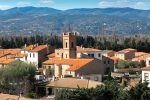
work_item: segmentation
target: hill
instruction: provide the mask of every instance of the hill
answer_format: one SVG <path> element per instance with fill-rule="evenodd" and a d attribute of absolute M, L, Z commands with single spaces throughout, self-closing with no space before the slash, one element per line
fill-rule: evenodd
<path fill-rule="evenodd" d="M 133 34 L 149 34 L 150 32 L 150 10 L 142 10 L 130 8 L 82 8 L 78 9 L 60 10 L 44 7 L 17 7 L 12 9 L 4 10 L 0 10 L 0 34 L 13 34 L 17 35 L 24 34 L 45 34 L 50 33 L 59 34 L 63 31 L 65 31 L 72 30 L 77 31 L 84 35 L 86 34 L 90 35 L 103 34 Z"/>

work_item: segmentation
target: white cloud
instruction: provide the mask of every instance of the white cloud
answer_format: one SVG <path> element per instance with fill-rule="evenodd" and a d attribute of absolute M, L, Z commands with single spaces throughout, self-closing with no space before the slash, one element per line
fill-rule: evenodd
<path fill-rule="evenodd" d="M 17 6 L 21 7 L 26 6 L 30 6 L 32 4 L 29 2 L 17 2 Z"/>
<path fill-rule="evenodd" d="M 0 10 L 4 10 L 12 8 L 8 5 L 0 5 Z"/>
<path fill-rule="evenodd" d="M 114 0 L 116 1 L 110 0 L 112 1 L 108 0 L 104 0 L 106 1 L 101 1 L 98 3 L 98 7 L 102 8 L 115 7 L 121 7 L 119 8 L 125 7 L 129 7 L 139 9 L 150 9 L 150 2 L 144 2 L 140 1 L 134 2 L 136 1 L 122 0 Z"/>
<path fill-rule="evenodd" d="M 40 3 L 47 4 L 53 4 L 55 2 L 52 0 L 40 0 Z"/>

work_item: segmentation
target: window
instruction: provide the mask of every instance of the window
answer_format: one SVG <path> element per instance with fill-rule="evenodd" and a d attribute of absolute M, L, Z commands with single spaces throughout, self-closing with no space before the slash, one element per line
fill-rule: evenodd
<path fill-rule="evenodd" d="M 33 57 L 34 59 L 35 55 L 33 52 Z"/>
<path fill-rule="evenodd" d="M 88 54 L 88 56 L 93 57 L 94 57 L 94 54 Z"/>
<path fill-rule="evenodd" d="M 101 54 L 99 52 L 98 57 L 101 57 Z"/>
<path fill-rule="evenodd" d="M 67 41 L 66 44 L 66 49 L 68 46 L 67 45 Z"/>
<path fill-rule="evenodd" d="M 148 73 L 144 73 L 144 80 L 147 80 L 149 76 L 149 74 Z"/>
<path fill-rule="evenodd" d="M 74 48 L 74 43 L 72 42 L 71 44 L 71 48 Z"/>

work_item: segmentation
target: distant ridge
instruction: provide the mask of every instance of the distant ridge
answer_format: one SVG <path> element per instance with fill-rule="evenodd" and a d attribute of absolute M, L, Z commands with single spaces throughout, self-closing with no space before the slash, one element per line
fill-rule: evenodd
<path fill-rule="evenodd" d="M 67 31 L 69 26 L 70 25 L 72 29 L 78 31 L 82 34 L 88 34 L 92 35 L 101 34 L 105 31 L 106 34 L 110 34 L 114 33 L 119 34 L 149 34 L 150 32 L 150 10 L 144 10 L 129 8 L 80 8 L 76 9 L 60 10 L 52 8 L 44 7 L 34 7 L 30 6 L 28 7 L 17 7 L 6 10 L 0 10 L 0 34 L 40 34 L 55 33 L 53 34 L 59 33 L 62 31 Z M 106 23 L 106 25 L 105 26 L 102 24 Z"/>

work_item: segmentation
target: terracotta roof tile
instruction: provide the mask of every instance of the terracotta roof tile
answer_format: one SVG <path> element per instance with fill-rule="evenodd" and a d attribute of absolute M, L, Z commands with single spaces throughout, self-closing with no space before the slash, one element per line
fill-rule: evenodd
<path fill-rule="evenodd" d="M 149 54 L 150 53 L 140 52 L 135 52 L 135 56 L 137 57 Z"/>
<path fill-rule="evenodd" d="M 55 57 L 55 53 L 52 53 L 47 56 L 52 58 Z"/>
<path fill-rule="evenodd" d="M 21 49 L 0 49 L 0 55 L 3 55 L 10 54 L 14 55 L 20 52 Z"/>
<path fill-rule="evenodd" d="M 21 58 L 27 56 L 29 54 L 24 54 L 20 53 L 15 56 L 17 58 Z"/>
<path fill-rule="evenodd" d="M 59 88 L 57 87 L 62 88 L 80 88 L 78 87 L 83 88 L 94 88 L 98 85 L 103 85 L 103 83 L 95 81 L 82 79 L 70 78 L 62 78 L 54 81 L 50 81 L 48 85 L 46 86 L 53 86 Z"/>
<path fill-rule="evenodd" d="M 53 58 L 48 60 L 42 63 L 45 65 L 54 64 L 59 64 L 57 65 L 62 64 L 66 64 L 70 65 L 70 68 L 66 70 L 70 71 L 74 71 L 79 69 L 89 63 L 93 61 L 95 59 L 59 59 Z"/>
<path fill-rule="evenodd" d="M 6 65 L 11 63 L 17 60 L 13 59 L 0 59 L 0 64 L 2 64 Z"/>
<path fill-rule="evenodd" d="M 144 60 L 145 61 L 149 56 L 150 58 L 150 54 L 146 54 L 138 57 L 136 57 L 131 60 L 135 61 L 139 61 Z"/>
<path fill-rule="evenodd" d="M 42 50 L 48 47 L 46 46 L 48 45 L 40 45 L 36 47 L 29 51 L 32 52 L 37 52 Z"/>
<path fill-rule="evenodd" d="M 22 48 L 22 50 L 27 50 L 28 51 L 32 49 L 33 47 L 33 45 L 29 45 L 29 46 Z"/>
<path fill-rule="evenodd" d="M 112 59 L 114 62 L 115 63 L 119 62 L 121 59 L 114 56 L 109 58 Z"/>

